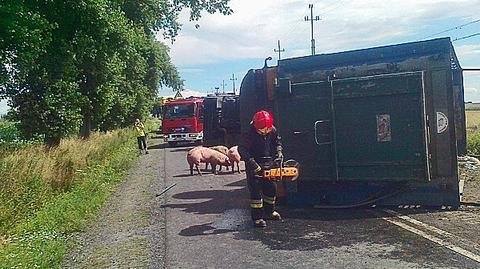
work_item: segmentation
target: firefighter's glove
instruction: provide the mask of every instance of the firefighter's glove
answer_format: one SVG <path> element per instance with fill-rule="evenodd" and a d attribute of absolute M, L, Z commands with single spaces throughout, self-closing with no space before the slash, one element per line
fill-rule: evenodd
<path fill-rule="evenodd" d="M 284 157 L 282 151 L 278 151 L 276 155 L 275 162 L 280 162 L 282 161 Z"/>
<path fill-rule="evenodd" d="M 263 174 L 262 175 L 262 170 L 259 164 L 252 158 L 249 161 L 249 162 L 251 166 L 255 176 L 260 176 L 260 178 Z"/>

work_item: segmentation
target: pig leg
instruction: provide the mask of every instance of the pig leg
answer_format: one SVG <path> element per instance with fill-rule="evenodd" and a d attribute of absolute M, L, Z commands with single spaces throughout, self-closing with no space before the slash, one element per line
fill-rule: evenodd
<path fill-rule="evenodd" d="M 235 162 L 232 162 L 231 167 L 232 174 L 235 173 L 235 168 L 234 170 L 235 164 Z"/>
<path fill-rule="evenodd" d="M 212 171 L 213 174 L 217 174 L 216 168 L 216 164 L 211 163 Z"/>
<path fill-rule="evenodd" d="M 199 165 L 195 165 L 198 173 L 201 177 L 202 175 L 202 174 L 200 170 Z M 192 173 L 193 175 L 193 170 Z"/>
<path fill-rule="evenodd" d="M 192 162 L 190 165 L 190 175 L 193 176 L 193 168 L 194 164 Z"/>

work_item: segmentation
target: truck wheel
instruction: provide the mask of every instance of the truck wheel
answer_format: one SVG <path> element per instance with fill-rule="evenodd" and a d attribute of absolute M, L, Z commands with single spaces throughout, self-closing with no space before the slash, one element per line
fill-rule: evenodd
<path fill-rule="evenodd" d="M 195 144 L 196 146 L 200 146 L 203 145 L 203 141 L 196 141 Z"/>
<path fill-rule="evenodd" d="M 177 142 L 168 142 L 169 146 L 171 147 L 175 147 L 177 144 Z"/>

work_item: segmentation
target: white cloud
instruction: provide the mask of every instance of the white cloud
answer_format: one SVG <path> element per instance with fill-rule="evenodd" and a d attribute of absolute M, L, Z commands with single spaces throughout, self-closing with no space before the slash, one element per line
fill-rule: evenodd
<path fill-rule="evenodd" d="M 282 1 L 274 0 L 233 0 L 229 2 L 235 13 L 229 16 L 224 16 L 220 14 L 206 15 L 199 22 L 200 28 L 196 29 L 193 22 L 188 22 L 188 15 L 182 15 L 184 26 L 172 48 L 171 53 L 174 64 L 181 67 L 194 65 L 215 63 L 226 60 L 234 60 L 260 58 L 270 55 L 275 56 L 273 50 L 279 38 L 286 49 L 285 57 L 304 55 L 310 53 L 310 24 L 302 19 L 309 14 L 308 5 L 311 1 L 299 0 Z M 393 43 L 399 40 L 408 41 L 424 37 L 416 35 L 428 27 L 435 26 L 440 19 L 455 18 L 459 24 L 469 21 L 478 14 L 472 12 L 480 7 L 480 0 L 420 0 L 388 1 L 366 0 L 356 1 L 332 0 L 327 2 L 315 4 L 315 14 L 320 15 L 321 21 L 315 23 L 315 38 L 317 42 L 317 52 L 322 53 L 339 51 Z M 469 48 L 475 51 L 479 48 Z"/>
<path fill-rule="evenodd" d="M 479 57 L 480 60 L 480 46 L 479 44 L 475 44 L 473 45 L 465 45 L 457 46 L 455 49 L 457 56 L 457 57 L 461 58 L 468 57 Z"/>
<path fill-rule="evenodd" d="M 466 87 L 464 90 L 465 94 L 478 94 L 480 91 L 480 89 L 472 87 Z"/>
<path fill-rule="evenodd" d="M 206 93 L 194 90 L 188 89 L 184 89 L 186 90 L 181 91 L 182 96 L 185 97 L 191 97 L 189 96 L 198 97 L 204 97 L 208 94 Z M 167 97 L 174 97 L 176 93 L 177 92 L 172 92 L 168 94 L 162 94 L 162 96 Z"/>

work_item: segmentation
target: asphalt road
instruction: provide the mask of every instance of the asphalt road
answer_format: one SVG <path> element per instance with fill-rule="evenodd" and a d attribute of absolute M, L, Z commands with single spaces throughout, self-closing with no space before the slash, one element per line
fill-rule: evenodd
<path fill-rule="evenodd" d="M 163 211 L 161 215 L 166 226 L 164 245 L 161 264 L 167 268 L 480 268 L 480 217 L 478 207 L 463 208 L 459 211 L 391 210 L 376 209 L 330 210 L 280 208 L 284 222 L 269 222 L 267 229 L 252 228 L 248 210 L 249 201 L 244 172 L 242 175 L 226 173 L 219 175 L 206 174 L 190 176 L 185 157 L 189 147 L 166 148 L 158 147 L 161 160 L 158 164 L 162 186 L 169 186 L 176 183 L 175 187 L 158 199 L 157 204 Z"/>
<path fill-rule="evenodd" d="M 78 234 L 77 242 L 61 268 L 275 268 L 480 268 L 480 206 L 463 207 L 457 211 L 428 211 L 420 209 L 396 210 L 374 209 L 332 210 L 280 208 L 284 222 L 269 222 L 265 229 L 252 228 L 248 210 L 249 204 L 245 174 L 224 173 L 219 175 L 206 174 L 190 176 L 186 158 L 186 154 L 190 147 L 167 148 L 157 139 L 150 139 L 150 154 L 142 156 L 107 202 L 97 218 L 86 231 Z M 162 196 L 157 196 L 164 188 L 177 184 Z"/>

